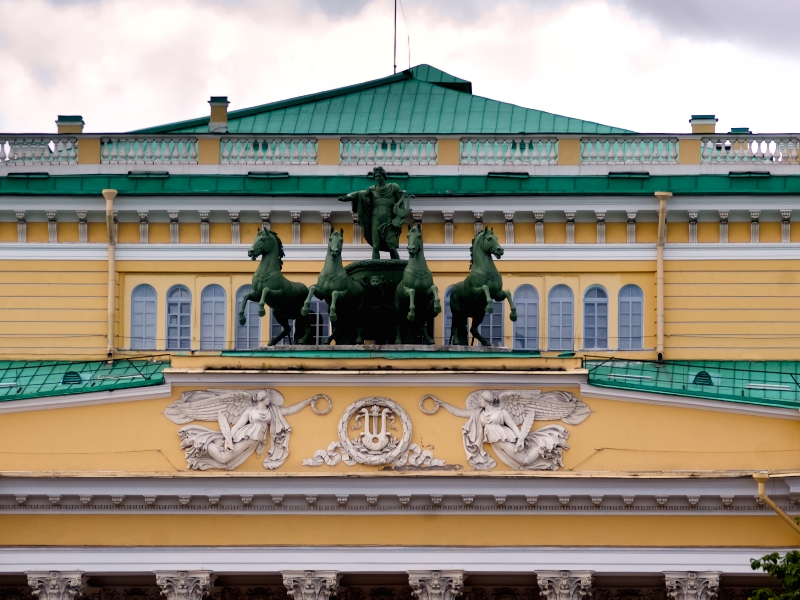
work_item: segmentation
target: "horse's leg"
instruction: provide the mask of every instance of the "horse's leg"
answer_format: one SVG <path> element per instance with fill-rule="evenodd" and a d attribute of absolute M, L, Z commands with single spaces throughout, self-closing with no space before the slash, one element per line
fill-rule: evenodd
<path fill-rule="evenodd" d="M 356 338 L 355 342 L 358 346 L 358 344 L 363 344 L 363 327 L 359 325 L 356 329 Z"/>
<path fill-rule="evenodd" d="M 397 249 L 390 249 L 389 251 L 391 260 L 392 259 L 399 260 L 400 258 Z"/>
<path fill-rule="evenodd" d="M 432 285 L 427 292 L 433 295 L 433 310 L 435 314 L 440 314 L 442 311 L 440 299 L 438 293 L 438 288 L 436 285 Z"/>
<path fill-rule="evenodd" d="M 275 311 L 274 315 L 276 319 L 282 328 L 281 332 L 269 341 L 268 346 L 274 346 L 290 334 L 291 330 L 288 318 L 284 313 L 276 312 Z"/>
<path fill-rule="evenodd" d="M 414 320 L 416 315 L 415 310 L 415 293 L 416 293 L 414 288 L 406 288 L 406 293 L 409 298 L 409 311 L 407 315 L 407 320 L 412 321 Z"/>
<path fill-rule="evenodd" d="M 484 317 L 484 313 L 478 313 L 478 316 L 472 318 L 472 322 L 470 327 L 470 331 L 472 334 L 474 339 L 476 339 L 484 346 L 491 346 L 490 342 L 488 341 L 480 334 L 479 329 Z"/>
<path fill-rule="evenodd" d="M 304 345 L 308 343 L 308 339 L 311 332 L 310 324 L 308 316 L 303 317 L 302 315 L 294 319 L 295 325 L 295 344 Z"/>
<path fill-rule="evenodd" d="M 510 320 L 514 323 L 517 319 L 517 313 L 515 304 L 514 304 L 510 290 L 503 290 L 502 294 L 503 293 L 509 304 L 510 310 Z"/>
<path fill-rule="evenodd" d="M 245 295 L 242 302 L 238 316 L 239 322 L 242 326 L 246 324 L 246 307 L 248 301 L 258 302 L 260 298 L 256 292 L 252 292 L 252 293 Z"/>
<path fill-rule="evenodd" d="M 329 318 L 332 323 L 336 321 L 337 319 L 336 305 L 338 297 L 343 293 L 337 290 L 332 291 L 332 298 L 331 303 L 329 309 Z"/>
<path fill-rule="evenodd" d="M 486 299 L 486 306 L 484 310 L 484 314 L 493 314 L 493 301 L 488 285 L 483 284 L 480 289 L 484 292 Z"/>
<path fill-rule="evenodd" d="M 467 345 L 466 332 L 466 316 L 462 317 L 462 313 L 453 311 L 452 315 L 451 328 L 451 341 L 453 345 Z"/>
<path fill-rule="evenodd" d="M 300 315 L 307 316 L 310 310 L 310 303 L 314 295 L 315 290 L 317 285 L 313 285 L 308 288 L 308 294 L 306 299 L 301 309 Z"/>
<path fill-rule="evenodd" d="M 263 317 L 266 313 L 265 307 L 266 301 L 266 296 L 270 290 L 266 287 L 264 287 L 260 296 L 259 303 L 259 316 Z"/>

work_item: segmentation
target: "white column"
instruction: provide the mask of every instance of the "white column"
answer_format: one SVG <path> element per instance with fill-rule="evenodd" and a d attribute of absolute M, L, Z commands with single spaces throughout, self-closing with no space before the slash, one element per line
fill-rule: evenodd
<path fill-rule="evenodd" d="M 454 244 L 454 222 L 453 224 L 454 212 L 443 211 L 443 216 L 445 221 L 444 230 L 444 234 L 445 244 Z"/>
<path fill-rule="evenodd" d="M 536 571 L 540 593 L 547 600 L 582 600 L 590 598 L 592 581 L 593 571 Z"/>
<path fill-rule="evenodd" d="M 483 230 L 483 212 L 474 212 L 474 234 L 476 235 Z"/>
<path fill-rule="evenodd" d="M 322 243 L 327 245 L 331 232 L 331 212 L 321 212 L 322 224 Z"/>
<path fill-rule="evenodd" d="M 199 212 L 200 220 L 200 240 L 201 244 L 210 244 L 210 231 L 209 216 L 209 212 Z"/>
<path fill-rule="evenodd" d="M 292 244 L 301 244 L 301 225 L 300 221 L 301 213 L 302 212 L 296 211 L 291 212 L 292 226 Z"/>
<path fill-rule="evenodd" d="M 716 600 L 719 590 L 720 572 L 664 572 L 667 594 L 669 600 Z"/>
<path fill-rule="evenodd" d="M 216 577 L 211 571 L 199 571 L 155 571 L 157 585 L 161 588 L 165 600 L 199 600 L 210 595 L 211 588 Z"/>
<path fill-rule="evenodd" d="M 697 223 L 698 215 L 698 211 L 689 211 L 689 243 L 698 243 L 697 230 L 698 226 Z"/>
<path fill-rule="evenodd" d="M 18 242 L 23 243 L 27 241 L 27 232 L 26 211 L 14 211 L 17 219 L 18 231 Z"/>
<path fill-rule="evenodd" d="M 598 244 L 606 244 L 606 233 L 605 212 L 595 212 L 597 224 L 596 225 L 596 240 Z"/>
<path fill-rule="evenodd" d="M 729 211 L 718 211 L 719 217 L 719 243 L 728 243 L 728 219 Z"/>
<path fill-rule="evenodd" d="M 240 230 L 239 211 L 229 211 L 229 213 L 231 224 L 231 232 L 232 244 L 240 244 Z"/>
<path fill-rule="evenodd" d="M 409 581 L 413 596 L 418 600 L 454 600 L 462 595 L 464 580 L 464 571 L 460 570 L 426 571 L 419 570 L 417 571 L 408 571 Z"/>
<path fill-rule="evenodd" d="M 575 212 L 566 212 L 566 244 L 575 244 Z"/>
<path fill-rule="evenodd" d="M 627 243 L 632 244 L 636 242 L 636 221 L 637 211 L 627 212 Z"/>
<path fill-rule="evenodd" d="M 792 210 L 791 209 L 787 210 L 781 210 L 782 221 L 781 222 L 781 231 L 782 243 L 789 243 L 791 240 L 791 216 Z"/>
<path fill-rule="evenodd" d="M 261 211 L 260 216 L 262 225 L 262 229 L 267 230 L 271 230 L 271 215 L 269 211 Z"/>
<path fill-rule="evenodd" d="M 759 221 L 760 215 L 760 210 L 750 210 L 751 224 L 751 243 L 759 243 L 759 237 L 760 239 L 759 231 L 760 225 Z"/>
<path fill-rule="evenodd" d="M 88 234 L 87 211 L 76 211 L 78 219 L 79 225 L 78 229 L 79 235 L 79 243 L 88 243 Z"/>
<path fill-rule="evenodd" d="M 39 600 L 73 600 L 84 593 L 87 578 L 83 571 L 51 571 L 43 572 L 29 571 L 25 573 L 29 584 L 32 589 L 32 595 Z"/>
<path fill-rule="evenodd" d="M 170 226 L 170 244 L 179 244 L 179 212 L 175 211 L 173 212 L 169 212 Z"/>
<path fill-rule="evenodd" d="M 140 243 L 145 244 L 149 243 L 149 230 L 148 211 L 139 211 L 138 214 L 140 221 Z"/>
<path fill-rule="evenodd" d="M 506 244 L 514 244 L 514 212 L 504 212 L 505 222 Z"/>
<path fill-rule="evenodd" d="M 287 593 L 292 600 L 329 600 L 331 596 L 337 593 L 340 577 L 338 571 L 320 571 L 309 570 L 305 571 L 282 571 L 283 582 L 287 589 Z"/>
<path fill-rule="evenodd" d="M 545 242 L 544 235 L 544 213 L 534 213 L 535 225 L 535 243 L 539 244 L 543 244 Z"/>
<path fill-rule="evenodd" d="M 53 211 L 47 211 L 48 225 L 48 241 L 51 243 L 55 243 L 58 241 L 57 236 L 57 213 Z"/>
<path fill-rule="evenodd" d="M 358 212 L 352 212 L 353 230 L 353 244 L 362 244 L 362 235 L 363 237 L 361 226 L 359 222 Z M 324 242 L 327 243 L 327 240 Z"/>

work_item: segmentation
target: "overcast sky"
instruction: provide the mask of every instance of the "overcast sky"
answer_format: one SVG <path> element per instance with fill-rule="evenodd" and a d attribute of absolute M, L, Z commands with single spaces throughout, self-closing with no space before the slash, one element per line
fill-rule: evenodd
<path fill-rule="evenodd" d="M 398 22 L 398 70 L 408 66 L 407 35 L 411 40 L 411 64 L 426 63 L 473 82 L 474 93 L 499 100 L 644 132 L 688 132 L 690 114 L 711 113 L 719 117 L 718 132 L 745 126 L 756 132 L 800 132 L 800 53 L 797 49 L 800 0 L 403 0 Z M 233 110 L 391 75 L 393 0 L 0 0 L 0 132 L 54 132 L 56 114 L 81 114 L 89 132 L 122 131 L 207 115 L 209 95 L 228 95 Z"/>

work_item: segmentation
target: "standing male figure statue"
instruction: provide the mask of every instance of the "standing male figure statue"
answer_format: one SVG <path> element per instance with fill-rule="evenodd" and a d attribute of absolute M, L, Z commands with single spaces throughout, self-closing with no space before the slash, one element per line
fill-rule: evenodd
<path fill-rule="evenodd" d="M 365 190 L 357 191 L 339 197 L 339 201 L 350 201 L 352 205 L 352 211 L 358 214 L 359 221 L 367 241 L 372 248 L 372 259 L 380 259 L 380 251 L 389 251 L 391 259 L 399 259 L 398 249 L 399 243 L 399 237 L 403 221 L 410 211 L 410 200 L 414 196 L 409 196 L 395 183 L 386 183 L 387 175 L 383 167 L 378 166 L 373 169 L 373 174 L 376 184 Z"/>

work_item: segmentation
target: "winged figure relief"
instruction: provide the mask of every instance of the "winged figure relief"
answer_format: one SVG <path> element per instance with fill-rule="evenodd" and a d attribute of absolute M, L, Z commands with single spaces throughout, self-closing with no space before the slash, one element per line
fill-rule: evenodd
<path fill-rule="evenodd" d="M 288 457 L 291 428 L 285 418 L 310 405 L 316 414 L 327 414 L 331 409 L 331 400 L 327 395 L 321 394 L 290 406 L 284 406 L 284 396 L 275 389 L 239 390 L 209 388 L 205 390 L 187 391 L 167 407 L 164 414 L 176 424 L 185 424 L 194 421 L 210 421 L 219 423 L 219 431 L 196 425 L 187 425 L 178 431 L 189 469 L 219 469 L 234 470 L 255 452 L 260 456 L 270 442 L 263 466 L 268 469 L 278 468 Z M 318 400 L 326 400 L 325 410 L 317 410 Z"/>
<path fill-rule="evenodd" d="M 435 414 L 441 407 L 455 416 L 466 418 L 467 422 L 462 428 L 463 443 L 469 464 L 479 471 L 495 468 L 497 462 L 484 450 L 484 443 L 489 443 L 502 462 L 516 470 L 556 470 L 563 465 L 562 458 L 563 450 L 570 448 L 567 442 L 569 431 L 561 425 L 548 425 L 532 431 L 535 420 L 548 421 L 560 420 L 568 424 L 576 425 L 584 421 L 591 412 L 588 406 L 572 393 L 561 391 L 542 392 L 538 390 L 480 390 L 470 394 L 466 401 L 466 409 L 456 407 L 430 394 L 423 396 L 420 401 L 420 410 L 427 414 Z M 430 411 L 425 406 L 428 401 L 432 401 L 434 405 Z"/>

